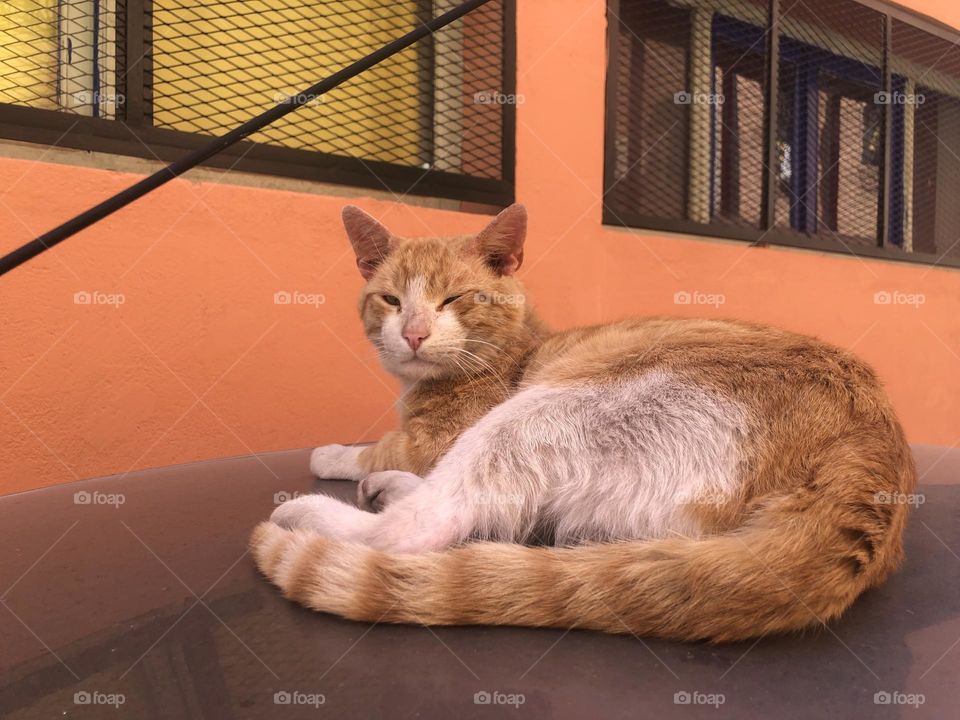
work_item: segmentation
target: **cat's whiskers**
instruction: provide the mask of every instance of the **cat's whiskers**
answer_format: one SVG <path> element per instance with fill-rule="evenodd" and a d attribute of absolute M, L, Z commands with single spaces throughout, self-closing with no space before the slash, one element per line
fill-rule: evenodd
<path fill-rule="evenodd" d="M 453 363 L 464 376 L 468 380 L 479 380 L 485 382 L 497 381 L 499 379 L 494 375 L 492 375 L 488 372 L 481 372 L 482 368 L 479 368 L 472 365 L 472 359 L 467 356 L 462 356 L 455 354 L 447 355 L 447 359 Z"/>
<path fill-rule="evenodd" d="M 471 338 L 464 338 L 462 342 L 472 342 L 484 344 L 494 348 L 503 353 L 503 348 L 493 343 L 487 341 Z"/>
<path fill-rule="evenodd" d="M 471 342 L 480 343 L 495 348 L 500 353 L 506 355 L 511 364 L 516 367 L 521 367 L 519 359 L 507 353 L 502 347 L 486 341 L 470 338 L 465 338 L 463 342 Z"/>
<path fill-rule="evenodd" d="M 452 358 L 458 358 L 464 360 L 468 363 L 476 366 L 474 369 L 477 374 L 473 376 L 478 379 L 482 377 L 486 377 L 497 382 L 508 395 L 510 391 L 503 379 L 501 372 L 488 361 L 476 354 L 466 349 L 452 346 L 443 349 L 447 351 L 453 351 L 453 355 L 448 356 Z M 479 371 L 483 371 L 482 376 Z"/>
<path fill-rule="evenodd" d="M 462 373 L 469 379 L 474 379 L 478 377 L 477 373 L 466 364 L 456 355 L 452 355 L 449 359 L 453 362 Z"/>

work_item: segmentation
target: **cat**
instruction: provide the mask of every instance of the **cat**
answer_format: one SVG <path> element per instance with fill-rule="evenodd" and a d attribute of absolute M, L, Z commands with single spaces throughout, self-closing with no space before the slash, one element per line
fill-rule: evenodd
<path fill-rule="evenodd" d="M 537 319 L 515 274 L 522 262 L 527 219 L 523 205 L 511 205 L 475 237 L 402 239 L 355 206 L 343 209 L 343 222 L 365 284 L 359 301 L 363 326 L 388 371 L 400 378 L 402 427 L 369 447 L 327 445 L 312 452 L 311 469 L 319 477 L 357 480 L 359 509 L 325 495 L 308 495 L 283 504 L 255 530 L 250 543 L 257 566 L 287 597 L 314 609 L 370 622 L 574 627 L 679 640 L 733 641 L 816 626 L 839 616 L 862 592 L 883 582 L 902 560 L 902 535 L 916 472 L 903 431 L 874 372 L 854 355 L 809 337 L 748 322 L 653 317 L 552 333 Z"/>

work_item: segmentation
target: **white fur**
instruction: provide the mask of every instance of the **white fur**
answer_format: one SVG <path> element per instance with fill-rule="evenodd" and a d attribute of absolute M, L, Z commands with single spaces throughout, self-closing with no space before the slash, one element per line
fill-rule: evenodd
<path fill-rule="evenodd" d="M 361 508 L 376 511 L 380 510 L 416 489 L 424 480 L 420 477 L 412 473 L 403 471 L 391 470 L 372 473 L 359 482 L 357 496 L 358 504 Z"/>
<path fill-rule="evenodd" d="M 544 529 L 557 544 L 594 540 L 651 539 L 675 535 L 695 537 L 703 531 L 689 505 L 698 502 L 721 503 L 737 491 L 739 482 L 737 437 L 746 431 L 747 414 L 732 401 L 663 372 L 651 372 L 637 379 L 567 387 L 535 386 L 525 389 L 490 412 L 459 439 L 420 485 L 375 516 L 337 501 L 318 503 L 299 515 L 294 526 L 396 552 L 421 552 L 441 548 L 474 537 L 530 542 Z"/>
<path fill-rule="evenodd" d="M 315 448 L 310 455 L 310 470 L 316 477 L 326 479 L 336 479 L 360 481 L 365 475 L 359 463 L 359 457 L 365 448 L 361 446 L 346 446 L 335 444 Z"/>
<path fill-rule="evenodd" d="M 277 507 L 271 515 L 270 521 L 288 529 L 317 529 L 321 524 L 325 529 L 322 534 L 344 540 L 362 542 L 376 524 L 377 515 L 362 512 L 333 497 L 319 494 L 301 496 L 283 503 Z"/>

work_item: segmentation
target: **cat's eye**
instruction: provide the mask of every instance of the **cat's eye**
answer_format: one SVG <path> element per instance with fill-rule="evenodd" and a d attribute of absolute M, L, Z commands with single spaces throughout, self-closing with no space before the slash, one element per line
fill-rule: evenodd
<path fill-rule="evenodd" d="M 401 306 L 400 300 L 395 296 L 386 294 L 382 295 L 382 299 L 388 304 L 392 306 L 399 307 Z"/>
<path fill-rule="evenodd" d="M 441 304 L 441 307 L 444 307 L 457 300 L 464 295 L 456 295 L 445 298 Z"/>

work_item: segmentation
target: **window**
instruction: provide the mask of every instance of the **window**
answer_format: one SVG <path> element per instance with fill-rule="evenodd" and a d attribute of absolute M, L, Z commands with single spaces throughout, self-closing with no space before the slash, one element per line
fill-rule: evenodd
<path fill-rule="evenodd" d="M 852 2 L 836 3 L 825 0 L 807 0 L 803 3 L 785 5 L 779 36 L 779 72 L 777 132 L 778 155 L 791 160 L 780 165 L 776 199 L 775 228 L 796 231 L 852 249 L 878 245 L 879 202 L 884 110 L 880 95 L 883 88 L 883 44 L 884 18 L 880 13 Z"/>
<path fill-rule="evenodd" d="M 10 0 L 13 11 L 0 17 L 0 127 L 5 137 L 170 160 L 203 142 L 203 136 L 219 135 L 457 4 L 455 0 L 386 0 L 307 3 L 292 0 Z M 501 205 L 513 199 L 514 66 L 513 2 L 494 0 L 251 137 L 253 143 L 232 149 L 211 161 L 213 165 Z"/>
<path fill-rule="evenodd" d="M 0 103 L 15 103 L 36 108 L 60 110 L 81 115 L 110 118 L 116 115 L 115 31 L 116 23 L 114 0 L 75 0 L 66 4 L 55 0 L 13 0 L 0 16 Z"/>
<path fill-rule="evenodd" d="M 610 59 L 608 66 L 604 221 L 609 224 L 686 232 L 928 262 L 960 264 L 960 241 L 950 237 L 960 225 L 960 204 L 950 201 L 960 190 L 960 36 L 894 7 L 885 11 L 850 0 L 805 0 L 796 4 L 774 0 L 612 0 L 608 3 Z"/>
<path fill-rule="evenodd" d="M 960 153 L 960 47 L 953 41 L 931 35 L 906 23 L 893 21 L 891 67 L 894 86 L 894 151 L 903 167 L 902 177 L 897 177 L 895 199 L 891 209 L 891 228 L 893 242 L 908 251 L 960 259 Z"/>

